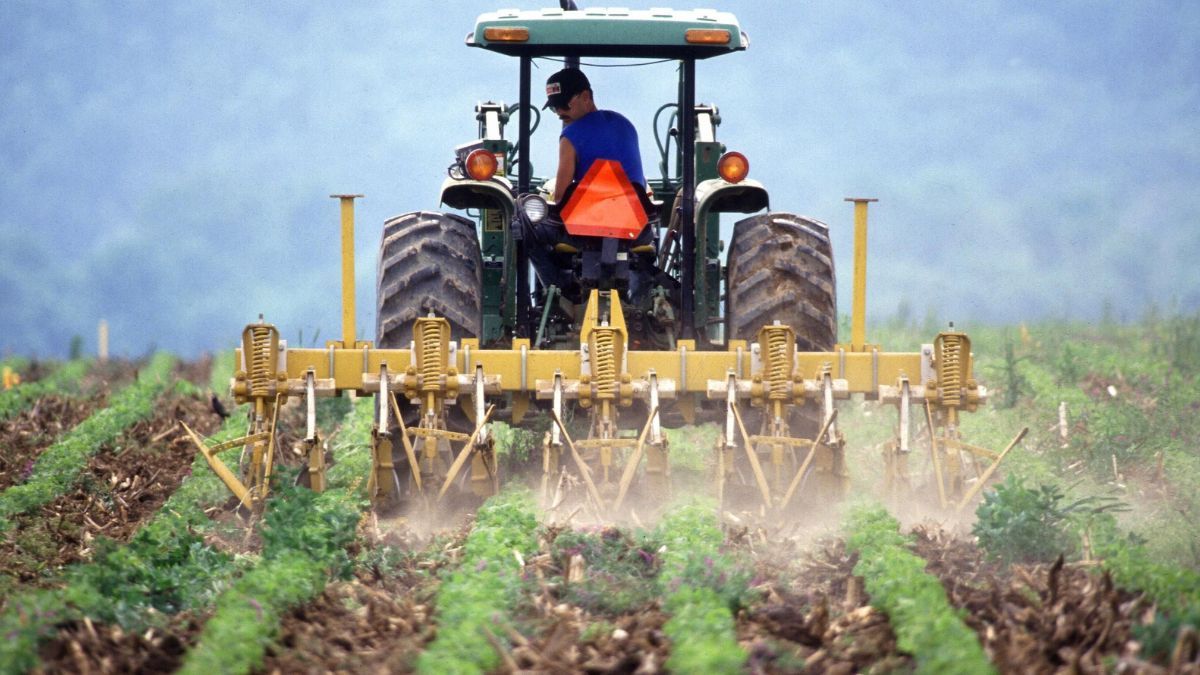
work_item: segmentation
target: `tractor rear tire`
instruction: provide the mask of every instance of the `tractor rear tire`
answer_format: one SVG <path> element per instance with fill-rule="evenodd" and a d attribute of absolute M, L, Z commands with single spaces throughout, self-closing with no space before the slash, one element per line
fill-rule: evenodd
<path fill-rule="evenodd" d="M 407 348 L 413 338 L 413 327 L 417 318 L 433 313 L 449 320 L 452 340 L 480 336 L 482 317 L 482 268 L 481 251 L 475 225 L 472 221 L 458 215 L 421 211 L 397 216 L 385 221 L 379 257 L 377 284 L 377 313 L 376 348 Z"/>
<path fill-rule="evenodd" d="M 837 336 L 836 292 L 833 255 L 827 226 L 819 221 L 787 213 L 767 213 L 744 219 L 735 223 L 727 266 L 727 336 L 754 342 L 760 329 L 777 321 L 794 329 L 797 349 L 802 351 L 832 352 Z M 788 420 L 791 436 L 812 438 L 820 429 L 820 414 L 813 406 L 791 409 Z M 752 433 L 765 433 L 763 408 L 747 408 L 743 414 Z M 751 483 L 730 486 L 733 499 L 757 505 L 757 494 Z M 783 474 L 789 478 L 798 469 L 803 453 L 784 461 Z M 814 498 L 811 487 L 801 499 L 810 504 Z M 818 491 L 825 492 L 828 481 L 818 478 Z M 769 454 L 760 446 L 760 459 L 767 460 Z M 786 479 L 773 490 L 781 490 L 790 481 Z"/>
<path fill-rule="evenodd" d="M 452 340 L 478 337 L 481 331 L 482 313 L 482 258 L 474 222 L 458 215 L 421 211 L 397 216 L 385 221 L 378 262 L 376 348 L 409 349 L 416 319 L 432 313 L 449 321 Z M 402 493 L 415 489 L 411 469 L 400 438 L 398 423 L 393 419 L 389 431 L 393 446 L 393 464 Z M 468 432 L 474 427 L 458 406 L 451 406 L 447 412 L 447 424 L 453 431 Z M 402 396 L 398 396 L 398 404 L 408 426 L 418 424 L 417 409 Z M 400 494 L 394 506 L 403 510 L 411 507 L 412 495 Z"/>
<path fill-rule="evenodd" d="M 730 338 L 754 341 L 761 327 L 777 321 L 795 329 L 797 348 L 801 351 L 833 351 L 837 336 L 836 290 L 832 250 L 827 224 L 805 217 L 786 213 L 766 213 L 737 221 L 734 227 L 727 267 L 727 331 Z"/>

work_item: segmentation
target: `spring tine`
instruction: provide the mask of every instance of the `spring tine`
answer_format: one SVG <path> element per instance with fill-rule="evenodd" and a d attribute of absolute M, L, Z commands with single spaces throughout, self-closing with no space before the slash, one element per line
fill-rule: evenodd
<path fill-rule="evenodd" d="M 494 403 L 488 409 L 483 419 L 479 421 L 474 431 L 465 443 L 462 449 L 449 470 L 437 498 L 440 501 L 449 488 L 474 448 L 476 439 L 489 420 L 495 409 Z"/>
<path fill-rule="evenodd" d="M 830 415 L 826 418 L 818 434 L 811 444 L 809 452 L 793 479 L 779 506 L 780 511 L 786 509 L 807 473 L 809 467 L 815 456 L 816 450 L 821 441 L 828 433 L 837 417 L 838 412 L 835 408 Z"/>
<path fill-rule="evenodd" d="M 771 499 L 770 490 L 749 435 L 746 430 L 736 404 L 733 404 L 732 409 L 734 413 L 737 424 L 743 438 L 745 451 L 755 475 L 755 478 L 763 498 L 765 508 L 771 508 Z"/>
<path fill-rule="evenodd" d="M 1024 437 L 1029 431 L 1029 427 L 1024 427 L 984 472 L 978 482 L 965 494 L 960 502 L 957 506 L 957 511 L 962 512 L 965 508 L 974 498 L 983 487 L 1005 457 Z"/>
<path fill-rule="evenodd" d="M 390 405 L 399 425 L 401 440 L 405 450 L 415 484 L 419 493 L 424 497 L 420 466 L 413 446 L 408 436 L 407 429 L 396 398 L 394 392 L 389 393 Z"/>
<path fill-rule="evenodd" d="M 938 489 L 939 503 L 940 507 L 944 509 L 948 505 L 941 462 L 939 455 L 939 450 L 936 438 L 936 429 L 933 418 L 931 404 L 927 398 L 925 407 L 926 413 L 928 430 L 930 438 L 931 455 L 933 463 L 936 481 Z"/>
<path fill-rule="evenodd" d="M 553 418 L 557 426 L 561 429 L 563 437 L 571 453 L 573 459 L 587 487 L 589 495 L 594 501 L 597 512 L 602 510 L 602 501 L 594 483 L 591 478 L 590 471 L 575 447 L 573 442 L 562 421 L 560 416 L 555 412 L 553 412 Z"/>
<path fill-rule="evenodd" d="M 615 512 L 620 509 L 641 459 L 644 450 L 644 446 L 647 436 L 658 414 L 658 406 L 654 405 L 651 410 L 650 415 L 640 434 L 634 451 L 627 463 L 620 481 L 618 496 L 611 510 Z"/>

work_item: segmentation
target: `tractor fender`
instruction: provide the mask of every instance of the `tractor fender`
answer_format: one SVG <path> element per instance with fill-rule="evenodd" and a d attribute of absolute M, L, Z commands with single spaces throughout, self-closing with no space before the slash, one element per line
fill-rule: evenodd
<path fill-rule="evenodd" d="M 488 181 L 481 181 L 466 179 L 447 178 L 442 185 L 440 202 L 454 209 L 500 209 L 504 214 L 504 222 L 509 221 L 515 211 L 515 202 L 512 192 L 512 185 L 507 179 L 497 176 Z"/>
<path fill-rule="evenodd" d="M 731 183 L 719 178 L 701 181 L 695 188 L 695 222 L 701 222 L 710 213 L 734 212 L 743 213 L 753 213 L 769 206 L 769 198 L 765 187 L 758 181 L 746 179 L 738 183 Z"/>

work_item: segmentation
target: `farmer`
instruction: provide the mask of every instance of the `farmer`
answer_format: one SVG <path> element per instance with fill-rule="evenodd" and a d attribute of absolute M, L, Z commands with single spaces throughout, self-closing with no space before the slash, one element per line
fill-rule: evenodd
<path fill-rule="evenodd" d="M 570 184 L 581 180 L 596 159 L 608 159 L 620 162 L 629 180 L 645 189 L 646 183 L 643 172 L 636 131 L 628 119 L 615 111 L 597 109 L 587 76 L 578 68 L 565 68 L 551 75 L 546 84 L 547 101 L 544 107 L 552 109 L 564 124 L 559 141 L 559 162 L 554 193 L 554 202 L 561 201 Z"/>

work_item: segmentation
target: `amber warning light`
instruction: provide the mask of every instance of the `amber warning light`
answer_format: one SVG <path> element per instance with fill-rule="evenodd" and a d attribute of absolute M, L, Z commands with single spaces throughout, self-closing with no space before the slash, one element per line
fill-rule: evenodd
<path fill-rule="evenodd" d="M 685 34 L 685 39 L 687 43 L 694 44 L 729 44 L 731 40 L 731 36 L 729 30 L 719 29 L 688 29 Z"/>
<path fill-rule="evenodd" d="M 738 152 L 726 152 L 718 161 L 717 167 L 718 173 L 725 181 L 732 183 L 737 183 L 745 179 L 748 175 L 749 165 L 748 159 L 742 154 Z"/>
<path fill-rule="evenodd" d="M 465 168 L 469 177 L 475 180 L 482 181 L 490 180 L 495 174 L 498 168 L 498 161 L 496 157 L 493 153 L 483 149 L 476 149 L 467 155 L 465 162 Z"/>
<path fill-rule="evenodd" d="M 529 38 L 529 29 L 522 27 L 489 27 L 484 30 L 484 37 L 487 41 L 494 42 L 526 42 Z"/>

